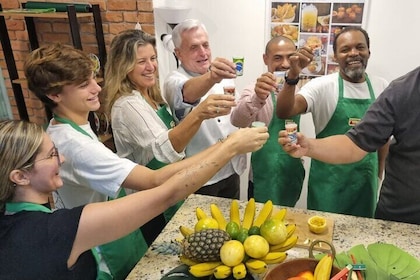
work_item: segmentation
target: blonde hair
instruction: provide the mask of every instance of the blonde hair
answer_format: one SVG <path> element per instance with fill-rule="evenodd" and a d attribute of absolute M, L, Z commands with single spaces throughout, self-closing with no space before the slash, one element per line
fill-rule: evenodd
<path fill-rule="evenodd" d="M 15 189 L 14 183 L 9 178 L 10 173 L 15 169 L 28 170 L 32 168 L 36 157 L 41 147 L 43 140 L 43 129 L 38 125 L 24 121 L 12 120 L 0 121 L 0 124 L 0 195 L 0 209 L 2 209 L 5 202 L 9 201 L 12 199 Z"/>
<path fill-rule="evenodd" d="M 102 91 L 105 95 L 105 111 L 110 114 L 113 105 L 118 98 L 125 95 L 130 95 L 136 88 L 135 84 L 132 83 L 128 77 L 128 73 L 134 69 L 137 59 L 137 51 L 138 47 L 147 45 L 149 44 L 153 46 L 156 53 L 156 42 L 153 36 L 142 31 L 132 29 L 134 30 L 127 30 L 120 33 L 112 40 L 105 67 L 105 73 L 104 77 L 105 81 L 103 91 Z M 153 87 L 148 89 L 151 99 L 159 104 L 166 103 L 165 102 L 161 95 L 158 84 L 157 82 Z"/>

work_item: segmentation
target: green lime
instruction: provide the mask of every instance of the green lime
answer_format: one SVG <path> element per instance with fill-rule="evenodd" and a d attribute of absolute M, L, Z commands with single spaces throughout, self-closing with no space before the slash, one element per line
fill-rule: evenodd
<path fill-rule="evenodd" d="M 245 240 L 249 235 L 248 233 L 248 229 L 244 228 L 241 228 L 239 233 L 236 239 L 241 242 L 243 243 Z"/>
<path fill-rule="evenodd" d="M 253 226 L 249 229 L 248 234 L 251 235 L 260 235 L 260 228 L 257 226 Z"/>
<path fill-rule="evenodd" d="M 231 221 L 227 223 L 226 227 L 226 231 L 230 236 L 232 239 L 236 239 L 240 231 L 240 227 L 239 226 L 236 222 Z"/>

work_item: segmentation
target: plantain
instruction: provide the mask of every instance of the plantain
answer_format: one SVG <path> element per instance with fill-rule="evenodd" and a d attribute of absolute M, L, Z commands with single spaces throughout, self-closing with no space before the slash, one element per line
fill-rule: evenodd
<path fill-rule="evenodd" d="M 290 224 L 286 225 L 287 234 L 287 238 L 291 237 L 294 233 L 296 229 L 296 224 Z"/>
<path fill-rule="evenodd" d="M 250 229 L 253 223 L 255 214 L 255 200 L 254 198 L 250 198 L 246 206 L 242 223 L 242 228 Z"/>
<path fill-rule="evenodd" d="M 194 230 L 185 226 L 181 225 L 179 228 L 180 231 L 183 236 L 186 237 L 195 232 L 194 231 Z"/>
<path fill-rule="evenodd" d="M 235 222 L 237 225 L 241 225 L 239 213 L 239 204 L 237 200 L 232 200 L 230 210 L 230 220 L 231 222 Z"/>
<path fill-rule="evenodd" d="M 240 263 L 232 268 L 232 273 L 234 278 L 237 279 L 244 279 L 246 276 L 247 272 L 246 267 L 244 263 Z"/>
<path fill-rule="evenodd" d="M 298 236 L 296 235 L 292 235 L 292 236 L 288 238 L 283 242 L 279 244 L 270 246 L 270 252 L 284 252 L 290 249 L 295 246 L 298 240 Z"/>
<path fill-rule="evenodd" d="M 184 255 L 179 255 L 179 258 L 182 263 L 188 265 L 188 266 L 192 266 L 197 264 L 199 263 L 195 261 L 188 258 Z"/>
<path fill-rule="evenodd" d="M 213 203 L 210 206 L 211 216 L 218 222 L 219 228 L 219 229 L 224 230 L 226 229 L 226 226 L 227 222 L 221 211 L 217 205 Z"/>
<path fill-rule="evenodd" d="M 333 260 L 331 254 L 327 254 L 319 261 L 315 269 L 314 275 L 314 279 L 317 280 L 326 280 L 330 279 L 330 276 L 332 268 Z"/>
<path fill-rule="evenodd" d="M 273 204 L 271 200 L 267 200 L 264 204 L 259 213 L 253 224 L 253 226 L 255 226 L 260 227 L 264 222 L 267 219 L 271 216 L 273 207 Z"/>
<path fill-rule="evenodd" d="M 216 279 L 224 279 L 228 277 L 232 274 L 232 268 L 226 265 L 222 264 L 215 268 L 213 274 Z"/>
<path fill-rule="evenodd" d="M 287 253 L 285 252 L 269 252 L 267 255 L 260 259 L 261 260 L 265 262 L 267 264 L 274 264 L 283 262 L 287 257 Z"/>
<path fill-rule="evenodd" d="M 283 221 L 284 221 L 285 217 L 287 213 L 287 209 L 285 208 L 283 208 L 273 214 L 272 217 L 273 219 L 277 219 Z"/>
<path fill-rule="evenodd" d="M 245 262 L 245 265 L 249 272 L 255 274 L 259 274 L 264 273 L 267 269 L 267 263 L 259 259 L 250 259 Z"/>
<path fill-rule="evenodd" d="M 213 274 L 215 268 L 222 264 L 221 262 L 202 262 L 204 263 L 200 263 L 190 266 L 189 271 L 194 277 L 204 277 L 209 276 Z"/>
<path fill-rule="evenodd" d="M 196 215 L 198 222 L 201 219 L 205 218 L 206 216 L 207 218 L 207 215 L 202 208 L 198 207 L 196 209 Z"/>

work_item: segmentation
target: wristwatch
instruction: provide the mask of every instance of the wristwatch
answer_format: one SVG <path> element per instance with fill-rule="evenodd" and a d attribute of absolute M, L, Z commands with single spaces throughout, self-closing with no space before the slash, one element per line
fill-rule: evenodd
<path fill-rule="evenodd" d="M 288 72 L 289 72 L 288 70 L 285 74 L 285 82 L 289 85 L 297 85 L 299 81 L 300 77 L 299 79 L 299 75 L 297 78 L 293 79 L 288 79 Z"/>

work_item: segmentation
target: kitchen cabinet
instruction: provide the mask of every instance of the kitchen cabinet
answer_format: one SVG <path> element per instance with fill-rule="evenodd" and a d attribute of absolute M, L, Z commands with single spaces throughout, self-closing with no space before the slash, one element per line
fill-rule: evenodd
<path fill-rule="evenodd" d="M 24 17 L 30 45 L 30 50 L 33 50 L 39 47 L 36 30 L 34 22 L 34 18 L 43 18 L 58 19 L 67 18 L 68 20 L 73 46 L 79 49 L 82 49 L 82 44 L 80 34 L 78 18 L 93 18 L 95 26 L 95 30 L 98 47 L 98 56 L 101 63 L 101 69 L 102 71 L 106 61 L 106 51 L 100 9 L 98 4 L 91 5 L 88 12 L 76 12 L 75 6 L 70 4 L 67 7 L 67 12 L 32 13 L 24 12 L 16 12 L 10 13 L 5 10 L 4 12 L 0 3 L 0 38 L 7 67 L 11 81 L 14 95 L 18 109 L 19 115 L 22 120 L 29 120 L 27 109 L 22 91 L 21 84 L 26 80 L 19 77 L 8 33 L 6 21 L 5 17 Z M 47 117 L 51 119 L 52 115 L 47 109 Z M 22 3 L 23 8 L 25 8 L 25 3 Z"/>

